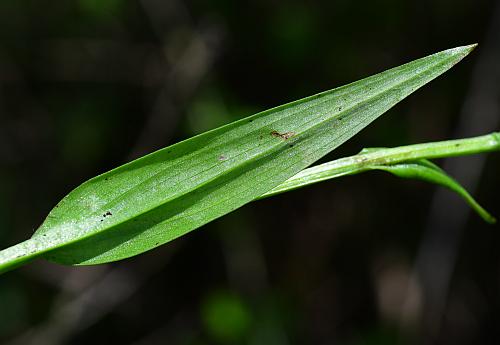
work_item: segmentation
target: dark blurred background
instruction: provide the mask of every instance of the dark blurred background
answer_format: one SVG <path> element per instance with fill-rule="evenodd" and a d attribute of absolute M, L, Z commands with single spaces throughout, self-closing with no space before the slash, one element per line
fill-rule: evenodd
<path fill-rule="evenodd" d="M 355 153 L 363 147 L 392 146 L 485 134 L 498 129 L 500 96 L 500 2 L 491 0 L 377 1 L 238 1 L 115 0 L 39 1 L 19 0 L 0 3 L 0 247 L 7 247 L 29 237 L 51 209 L 69 191 L 87 179 L 144 154 L 252 113 L 356 80 L 446 48 L 478 42 L 480 47 L 451 71 L 402 102 L 382 118 L 330 155 L 327 160 Z M 39 261 L 0 277 L 0 344 L 274 344 L 491 344 L 500 342 L 500 226 L 490 226 L 469 211 L 462 200 L 445 190 L 420 182 L 401 180 L 383 173 L 368 173 L 327 182 L 251 204 L 154 251 L 114 264 L 92 267 L 65 267 Z M 495 215 L 500 217 L 500 153 L 467 158 L 456 158 L 440 162 Z"/>

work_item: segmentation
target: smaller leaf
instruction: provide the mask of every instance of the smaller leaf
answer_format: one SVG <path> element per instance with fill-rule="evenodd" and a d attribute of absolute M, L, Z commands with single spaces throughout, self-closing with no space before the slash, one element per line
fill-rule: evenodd
<path fill-rule="evenodd" d="M 447 188 L 455 192 L 465 200 L 473 210 L 487 222 L 491 224 L 495 223 L 496 219 L 481 206 L 477 202 L 455 179 L 450 176 L 443 170 L 433 163 L 425 159 L 411 162 L 388 165 L 371 166 L 369 169 L 386 171 L 391 173 L 396 176 L 407 179 L 415 179 L 439 185 Z"/>
<path fill-rule="evenodd" d="M 491 133 L 483 136 L 469 138 L 404 146 L 393 148 L 365 148 L 359 154 L 343 158 L 305 169 L 275 188 L 256 199 L 261 199 L 323 181 L 347 175 L 351 175 L 373 170 L 384 170 L 402 178 L 417 179 L 443 186 L 457 193 L 488 223 L 495 223 L 496 219 L 480 206 L 468 192 L 455 180 L 426 158 L 438 158 L 473 154 L 496 151 L 500 151 L 500 133 Z"/>

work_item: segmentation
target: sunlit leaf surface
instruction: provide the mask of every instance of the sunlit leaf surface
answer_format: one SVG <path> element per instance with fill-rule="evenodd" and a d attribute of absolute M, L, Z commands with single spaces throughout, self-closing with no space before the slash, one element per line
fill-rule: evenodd
<path fill-rule="evenodd" d="M 87 181 L 67 195 L 50 213 L 45 221 L 30 240 L 0 252 L 0 272 L 38 256 L 63 264 L 98 264 L 122 259 L 144 252 L 174 239 L 257 198 L 299 172 L 340 145 L 411 93 L 449 69 L 470 52 L 475 46 L 465 46 L 444 51 L 389 70 L 345 86 L 265 111 L 181 142 L 148 155 Z"/>

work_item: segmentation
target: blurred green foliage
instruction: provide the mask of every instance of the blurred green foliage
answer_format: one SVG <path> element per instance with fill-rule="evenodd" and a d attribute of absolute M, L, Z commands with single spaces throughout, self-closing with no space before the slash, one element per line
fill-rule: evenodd
<path fill-rule="evenodd" d="M 85 13 L 91 16 L 105 20 L 113 19 L 112 17 L 120 15 L 121 8 L 125 5 L 124 1 L 120 0 L 79 0 L 78 3 L 81 10 Z"/>
<path fill-rule="evenodd" d="M 249 329 L 251 325 L 251 313 L 240 298 L 232 293 L 227 291 L 217 291 L 208 296 L 205 300 L 202 306 L 202 318 L 208 334 L 218 343 L 228 343 L 232 344 L 241 342 L 247 337 Z"/>

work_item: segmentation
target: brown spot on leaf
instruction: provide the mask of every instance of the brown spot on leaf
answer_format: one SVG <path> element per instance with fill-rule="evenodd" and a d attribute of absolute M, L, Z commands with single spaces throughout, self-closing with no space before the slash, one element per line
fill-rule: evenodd
<path fill-rule="evenodd" d="M 274 137 L 278 137 L 282 139 L 286 140 L 296 135 L 296 133 L 291 131 L 289 132 L 280 133 L 277 131 L 273 130 L 270 134 Z"/>

